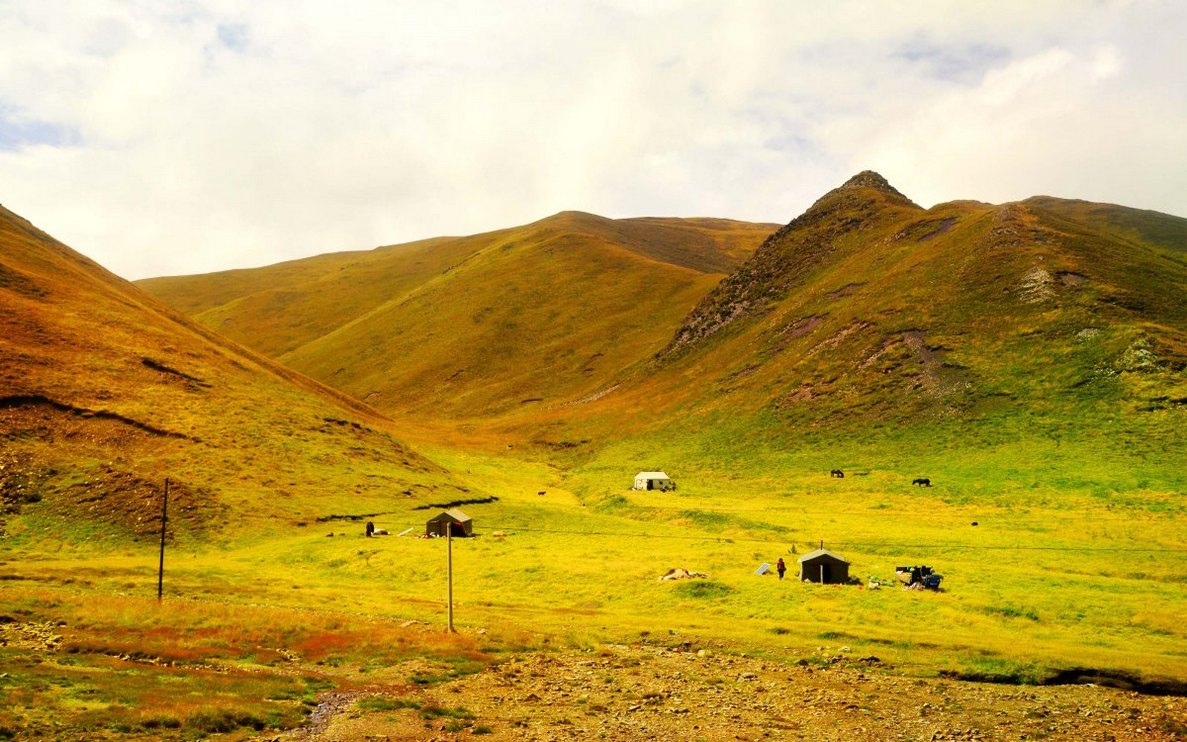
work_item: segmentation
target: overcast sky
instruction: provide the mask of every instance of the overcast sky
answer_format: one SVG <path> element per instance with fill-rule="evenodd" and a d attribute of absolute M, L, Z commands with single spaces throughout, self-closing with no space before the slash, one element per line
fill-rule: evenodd
<path fill-rule="evenodd" d="M 612 216 L 713 216 L 784 223 L 857 171 L 873 168 L 922 206 L 965 197 L 998 203 L 1043 194 L 1117 203 L 1187 216 L 1187 3 L 1174 1 L 850 2 L 611 0 L 375 2 L 0 0 L 0 202 L 118 274 L 130 279 L 261 265 L 314 254 L 515 226 L 570 208 Z"/>

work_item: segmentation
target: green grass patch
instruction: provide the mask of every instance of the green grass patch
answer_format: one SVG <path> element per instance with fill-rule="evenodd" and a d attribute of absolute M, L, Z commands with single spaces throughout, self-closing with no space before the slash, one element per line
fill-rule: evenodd
<path fill-rule="evenodd" d="M 723 598 L 735 592 L 734 588 L 721 582 L 710 580 L 692 580 L 678 584 L 673 591 L 679 596 L 694 599 L 714 599 Z"/>
<path fill-rule="evenodd" d="M 983 609 L 987 615 L 995 615 L 1010 618 L 1022 618 L 1036 622 L 1040 620 L 1037 612 L 1032 608 L 1023 608 L 1011 606 L 988 606 Z"/>
<path fill-rule="evenodd" d="M 463 707 L 446 707 L 435 705 L 429 705 L 421 708 L 419 713 L 422 718 L 429 719 L 446 718 L 464 720 L 472 720 L 477 717 L 472 712 Z"/>

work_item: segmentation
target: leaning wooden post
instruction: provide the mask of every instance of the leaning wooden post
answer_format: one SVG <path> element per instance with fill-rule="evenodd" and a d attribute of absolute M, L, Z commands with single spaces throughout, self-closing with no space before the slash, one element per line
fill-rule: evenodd
<path fill-rule="evenodd" d="M 163 575 L 166 534 L 167 508 L 169 489 L 169 479 L 166 477 L 164 485 L 164 495 L 162 505 L 160 543 L 158 581 L 158 601 L 161 601 L 163 594 Z"/>
<path fill-rule="evenodd" d="M 447 601 L 447 632 L 454 632 L 453 617 L 453 583 L 452 574 L 453 570 L 452 563 L 452 523 L 446 523 L 447 529 L 447 582 L 448 586 Z"/>

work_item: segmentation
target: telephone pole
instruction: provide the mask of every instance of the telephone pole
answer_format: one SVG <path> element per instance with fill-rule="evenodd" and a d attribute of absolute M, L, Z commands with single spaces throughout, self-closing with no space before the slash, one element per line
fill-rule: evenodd
<path fill-rule="evenodd" d="M 452 537 L 453 523 L 447 523 L 447 582 L 448 586 L 447 601 L 447 632 L 454 633 L 453 616 L 453 576 L 452 553 Z"/>
<path fill-rule="evenodd" d="M 167 509 L 169 490 L 169 478 L 166 478 L 164 484 L 164 493 L 162 505 L 160 541 L 160 549 L 158 579 L 158 601 L 161 601 L 163 593 L 163 577 L 166 533 Z"/>

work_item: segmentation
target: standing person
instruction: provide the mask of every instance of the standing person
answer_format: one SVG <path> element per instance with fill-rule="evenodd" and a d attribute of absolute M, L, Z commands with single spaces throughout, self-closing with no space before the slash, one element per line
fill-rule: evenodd
<path fill-rule="evenodd" d="M 784 574 L 786 570 L 786 566 L 782 557 L 780 557 L 777 562 L 776 568 L 781 581 L 784 577 Z"/>

